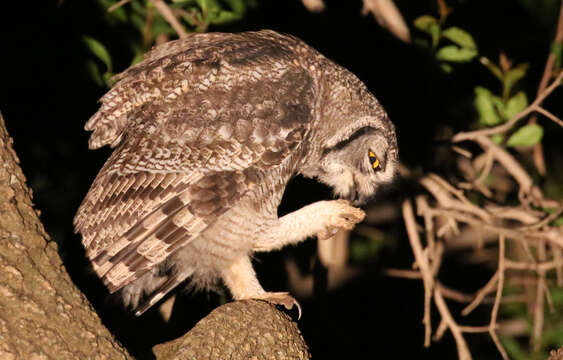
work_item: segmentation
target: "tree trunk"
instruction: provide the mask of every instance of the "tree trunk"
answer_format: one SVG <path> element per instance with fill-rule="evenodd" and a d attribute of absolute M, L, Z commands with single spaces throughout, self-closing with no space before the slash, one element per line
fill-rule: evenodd
<path fill-rule="evenodd" d="M 132 359 L 127 352 L 103 325 L 92 307 L 71 281 L 60 258 L 56 243 L 50 240 L 33 207 L 31 196 L 7 131 L 4 120 L 0 113 L 0 360 L 21 359 Z M 309 353 L 295 323 L 273 306 L 259 301 L 247 301 L 228 304 L 218 308 L 180 339 L 156 346 L 156 353 L 159 359 L 224 359 L 308 359 Z"/>
<path fill-rule="evenodd" d="M 7 132 L 3 118 L 0 113 L 0 359 L 130 359 L 129 355 L 102 324 L 100 320 L 86 299 L 74 285 L 66 272 L 59 255 L 56 243 L 50 240 L 43 227 L 32 204 L 31 191 L 27 188 L 25 178 L 19 166 L 19 161 L 12 147 L 12 141 Z"/>

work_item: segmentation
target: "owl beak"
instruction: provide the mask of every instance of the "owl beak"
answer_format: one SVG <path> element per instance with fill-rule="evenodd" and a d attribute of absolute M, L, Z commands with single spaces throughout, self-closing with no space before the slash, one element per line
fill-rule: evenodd
<path fill-rule="evenodd" d="M 358 191 L 355 189 L 353 189 L 348 198 L 349 201 L 355 206 L 360 206 L 366 203 L 366 199 L 365 197 L 360 195 Z"/>
<path fill-rule="evenodd" d="M 355 205 L 358 201 L 358 197 L 359 195 L 356 189 L 354 187 L 350 192 L 349 196 L 348 194 L 348 199 L 351 203 Z"/>

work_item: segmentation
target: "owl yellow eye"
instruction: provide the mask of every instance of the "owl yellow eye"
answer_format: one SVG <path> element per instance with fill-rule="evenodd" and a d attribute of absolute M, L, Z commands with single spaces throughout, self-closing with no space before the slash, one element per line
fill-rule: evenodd
<path fill-rule="evenodd" d="M 370 163 L 371 163 L 372 167 L 374 170 L 378 169 L 380 165 L 380 161 L 379 160 L 376 156 L 374 152 L 370 151 L 369 151 L 368 155 Z"/>

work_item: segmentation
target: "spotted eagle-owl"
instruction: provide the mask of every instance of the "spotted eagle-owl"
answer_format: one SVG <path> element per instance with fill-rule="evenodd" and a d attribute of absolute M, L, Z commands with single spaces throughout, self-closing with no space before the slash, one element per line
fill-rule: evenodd
<path fill-rule="evenodd" d="M 84 246 L 95 271 L 112 293 L 119 290 L 125 303 L 140 314 L 189 277 L 193 287 L 210 289 L 221 279 L 236 299 L 257 298 L 292 307 L 295 301 L 288 293 L 266 292 L 259 283 L 251 263 L 252 253 L 271 251 L 313 236 L 328 238 L 341 228 L 349 229 L 365 217 L 361 209 L 351 206 L 361 204 L 373 195 L 380 184 L 391 181 L 396 168 L 398 152 L 394 128 L 383 108 L 360 80 L 295 37 L 270 31 L 235 34 L 219 33 L 197 34 L 156 47 L 139 63 L 117 76 L 118 82 L 101 100 L 101 107 L 86 124 L 85 129 L 93 131 L 89 143 L 91 149 L 109 145 L 116 148 L 95 179 L 74 220 L 76 232 L 81 233 Z M 339 200 L 316 202 L 279 218 L 276 212 L 287 183 L 297 173 L 332 186 Z"/>

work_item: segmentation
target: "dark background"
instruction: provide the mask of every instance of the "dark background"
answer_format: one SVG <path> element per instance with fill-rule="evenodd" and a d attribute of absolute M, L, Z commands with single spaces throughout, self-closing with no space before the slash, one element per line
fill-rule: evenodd
<path fill-rule="evenodd" d="M 110 152 L 107 148 L 91 152 L 87 148 L 88 133 L 83 130 L 84 123 L 98 108 L 97 100 L 107 89 L 94 83 L 86 70 L 85 63 L 93 55 L 83 46 L 82 35 L 90 35 L 105 44 L 112 55 L 116 71 L 127 68 L 132 56 L 126 44 L 136 33 L 124 26 L 107 26 L 102 9 L 95 1 L 67 1 L 14 2 L 19 8 L 4 8 L 0 52 L 0 105 L 24 172 L 33 191 L 35 202 L 48 232 L 59 244 L 64 261 L 73 279 L 101 313 L 104 321 L 122 342 L 139 358 L 150 358 L 150 348 L 155 344 L 182 334 L 220 302 L 223 297 L 212 294 L 180 295 L 171 323 L 163 325 L 154 309 L 137 320 L 105 302 L 106 289 L 88 272 L 79 238 L 72 232 L 72 217 L 95 176 Z M 475 118 L 473 107 L 473 89 L 475 85 L 497 86 L 494 78 L 476 62 L 456 66 L 453 75 L 443 75 L 430 54 L 415 46 L 402 43 L 377 25 L 372 16 L 360 16 L 361 1 L 326 1 L 327 9 L 318 15 L 308 12 L 298 0 L 259 1 L 242 22 L 210 30 L 241 31 L 268 28 L 298 36 L 327 56 L 349 69 L 362 79 L 385 107 L 396 125 L 402 161 L 408 166 L 443 172 L 436 157 L 436 134 L 447 127 L 455 131 L 468 128 Z M 378 255 L 363 265 L 363 274 L 339 289 L 302 302 L 304 314 L 299 324 L 316 359 L 409 358 L 427 359 L 456 357 L 455 344 L 449 334 L 429 349 L 423 349 L 423 294 L 421 282 L 388 278 L 382 274 L 386 267 L 411 268 L 412 256 L 400 220 L 383 229 L 394 241 L 385 245 Z M 469 30 L 475 38 L 481 54 L 496 60 L 501 49 L 515 62 L 530 62 L 530 71 L 521 86 L 533 100 L 549 49 L 557 14 L 534 12 L 522 6 L 525 1 L 501 0 L 452 1 L 456 9 L 447 22 Z M 256 268 L 265 289 L 280 291 L 287 288 L 283 260 L 288 255 L 297 259 L 304 271 L 309 271 L 306 261 L 314 252 L 314 242 L 310 241 L 296 248 L 258 257 Z M 454 258 L 443 267 L 441 276 L 445 283 L 469 293 L 483 285 L 491 274 L 487 269 L 462 264 Z M 299 179 L 288 190 L 280 211 L 284 212 L 331 194 L 319 185 Z M 435 13 L 435 0 L 411 1 L 396 1 L 408 24 L 422 14 Z M 475 359 L 495 359 L 499 356 L 487 335 L 466 335 Z M 397 201 L 415 191 L 408 183 L 398 182 L 383 198 Z M 552 124 L 546 124 L 546 153 L 560 147 L 560 132 L 550 131 Z M 489 309 L 484 308 L 468 318 L 465 323 L 482 325 L 488 323 Z M 561 113 L 561 96 L 553 96 L 546 106 L 555 113 Z M 548 158 L 548 171 L 561 161 Z M 452 304 L 452 313 L 461 309 Z"/>

